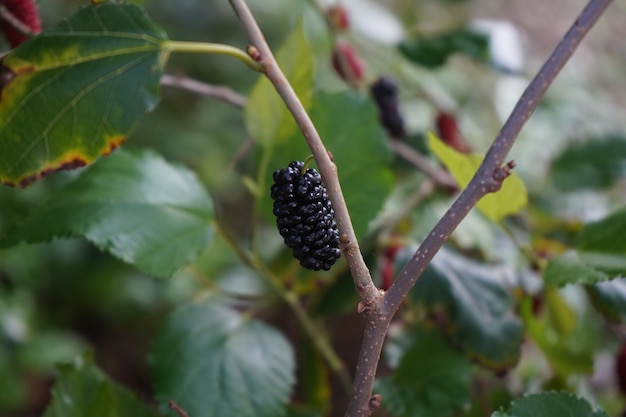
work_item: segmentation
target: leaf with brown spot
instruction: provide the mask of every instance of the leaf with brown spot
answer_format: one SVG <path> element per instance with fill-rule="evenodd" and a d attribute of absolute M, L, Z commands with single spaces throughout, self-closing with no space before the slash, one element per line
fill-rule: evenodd
<path fill-rule="evenodd" d="M 161 98 L 159 83 L 168 54 L 166 34 L 146 14 L 140 7 L 130 4 L 103 3 L 82 8 L 72 17 L 22 44 L 2 59 L 0 73 L 0 183 L 23 187 L 55 171 L 88 165 L 100 156 L 108 154 L 122 143 L 145 113 L 153 109 Z"/>

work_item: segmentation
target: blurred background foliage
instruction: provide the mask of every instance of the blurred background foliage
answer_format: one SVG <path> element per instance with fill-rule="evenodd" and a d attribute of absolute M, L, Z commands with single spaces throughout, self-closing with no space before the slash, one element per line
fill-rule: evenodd
<path fill-rule="evenodd" d="M 24 245 L 0 251 L 0 414 L 8 416 L 39 416 L 48 402 L 54 363 L 70 361 L 88 347 L 93 349 L 96 363 L 111 377 L 138 392 L 141 398 L 152 401 L 146 358 L 150 343 L 166 314 L 177 304 L 213 293 L 226 294 L 243 302 L 270 304 L 275 300 L 266 283 L 243 266 L 219 236 L 195 263 L 168 280 L 152 278 L 95 249 L 83 239 L 59 240 L 46 244 Z M 413 145 L 424 148 L 423 133 L 435 129 L 438 111 L 452 111 L 467 143 L 477 152 L 485 151 L 526 84 L 556 44 L 584 3 L 580 0 L 554 3 L 535 0 L 390 0 L 383 3 L 399 20 L 386 24 L 376 2 L 352 0 L 343 2 L 354 20 L 353 30 L 340 35 L 354 46 L 365 63 L 368 83 L 384 73 L 395 78 L 399 85 L 401 110 Z M 513 224 L 515 240 L 474 211 L 453 236 L 454 247 L 476 259 L 507 263 L 528 279 L 517 285 L 532 293 L 539 283 L 514 240 L 531 245 L 536 253 L 555 254 L 571 243 L 582 223 L 599 219 L 626 203 L 625 94 L 623 75 L 626 71 L 626 45 L 623 40 L 626 5 L 617 1 L 597 25 L 556 81 L 524 130 L 510 155 L 531 196 L 528 211 Z M 248 212 L 250 197 L 244 178 L 254 172 L 257 161 L 254 152 L 241 152 L 250 146 L 241 110 L 218 101 L 165 86 L 161 104 L 140 125 L 124 147 L 155 149 L 168 160 L 180 162 L 196 171 L 214 199 L 220 220 L 244 237 L 249 233 Z M 615 361 L 626 331 L 621 323 L 608 325 L 595 313 L 581 288 L 570 286 L 541 297 L 547 309 L 537 317 L 529 305 L 522 309 L 522 320 L 536 344 L 524 344 L 521 360 L 508 380 L 509 393 L 568 386 L 589 394 L 617 416 L 626 404 L 618 389 Z M 332 41 L 319 8 L 308 0 L 250 0 L 250 4 L 271 46 L 276 49 L 300 21 L 315 53 L 315 88 L 326 93 L 349 89 L 331 68 Z M 210 41 L 245 47 L 247 40 L 227 1 L 149 0 L 140 2 L 174 40 Z M 334 274 L 331 286 L 306 274 L 285 274 L 286 282 L 311 299 L 311 312 L 334 320 L 328 327 L 338 352 L 352 366 L 360 340 L 360 322 L 354 313 L 356 298 L 344 267 Z M 246 96 L 259 76 L 238 61 L 222 56 L 172 55 L 167 72 L 226 86 Z M 0 188 L 0 232 L 47 199 L 80 173 L 68 172 L 55 175 L 24 190 Z M 399 228 L 403 247 L 427 233 L 451 200 L 447 193 L 436 193 L 409 213 Z M 396 184 L 379 220 L 397 212 L 423 176 L 397 157 L 393 163 Z M 377 279 L 382 276 L 389 237 L 371 234 L 363 248 Z M 45 28 L 72 14 L 84 2 L 54 0 L 39 3 Z M 269 317 L 294 340 L 299 339 L 292 319 Z M 387 356 L 388 367 L 399 364 L 402 342 L 391 344 Z M 476 391 L 494 382 L 480 370 L 473 375 Z M 382 379 L 381 388 L 387 391 L 401 389 L 402 379 Z M 503 404 L 509 394 L 484 390 L 477 395 L 493 395 L 492 405 Z M 267 233 L 270 252 L 280 247 L 270 224 Z M 310 402 L 317 399 L 304 381 L 298 392 Z M 417 315 L 424 300 L 416 296 L 407 301 Z M 442 352 L 462 364 L 465 373 L 470 365 L 455 352 Z M 402 40 L 413 53 L 404 58 L 396 45 Z M 440 339 L 419 349 L 440 350 Z M 476 403 L 466 416 L 484 414 Z M 285 252 L 273 262 L 287 264 Z M 320 403 L 332 394 L 317 392 Z M 468 27 L 475 39 L 465 44 Z M 541 350 L 555 371 L 549 372 Z M 415 333 L 434 331 L 416 326 Z M 307 351 L 306 342 L 299 341 L 301 351 Z M 339 411 L 344 399 L 335 399 Z M 603 288 L 591 289 L 597 297 Z M 393 404 L 392 413 L 403 405 Z"/>

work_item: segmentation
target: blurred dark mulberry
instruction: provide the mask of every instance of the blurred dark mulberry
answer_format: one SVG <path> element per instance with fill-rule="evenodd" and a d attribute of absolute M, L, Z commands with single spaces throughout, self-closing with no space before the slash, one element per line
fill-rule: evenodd
<path fill-rule="evenodd" d="M 397 85 L 393 79 L 389 77 L 380 77 L 370 86 L 370 92 L 378 108 L 380 121 L 382 125 L 392 137 L 399 139 L 406 137 L 406 133 L 404 121 L 399 111 L 398 92 Z"/>

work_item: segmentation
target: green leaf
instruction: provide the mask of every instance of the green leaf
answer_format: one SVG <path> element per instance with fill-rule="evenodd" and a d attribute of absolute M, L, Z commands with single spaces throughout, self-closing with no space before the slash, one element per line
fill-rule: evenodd
<path fill-rule="evenodd" d="M 11 79 L 1 88 L 0 110 L 0 181 L 8 185 L 24 186 L 56 170 L 74 168 L 89 164 L 101 155 L 108 154 L 123 142 L 144 114 L 155 107 L 160 97 L 159 81 L 168 55 L 166 34 L 136 5 L 104 3 L 94 6 L 83 7 L 70 19 L 22 44 L 2 59 L 0 70 Z"/>
<path fill-rule="evenodd" d="M 559 336 L 571 336 L 576 329 L 578 324 L 578 316 L 571 306 L 563 299 L 563 297 L 557 289 L 553 287 L 548 287 L 545 291 L 544 306 L 547 318 L 550 320 L 551 327 L 557 332 Z"/>
<path fill-rule="evenodd" d="M 599 189 L 611 186 L 624 175 L 626 163 L 626 138 L 619 136 L 611 136 L 604 138 L 593 138 L 583 144 L 576 144 L 566 149 L 557 157 L 553 160 L 550 177 L 554 186 L 564 191 L 572 191 L 584 189 Z"/>
<path fill-rule="evenodd" d="M 487 61 L 489 57 L 489 36 L 475 32 L 465 28 L 462 28 L 435 36 L 425 37 L 417 35 L 404 40 L 399 46 L 400 51 L 410 60 L 414 62 L 429 68 L 434 68 L 444 65 L 450 56 L 457 53 L 462 53 L 479 60 Z"/>
<path fill-rule="evenodd" d="M 583 228 L 579 233 L 576 246 L 580 251 L 593 252 L 601 252 L 626 255 L 626 240 L 622 238 L 626 235 L 626 209 L 622 209 L 599 221 L 587 224 Z"/>
<path fill-rule="evenodd" d="M 497 192 L 488 194 L 479 201 L 476 207 L 481 213 L 494 222 L 498 222 L 507 216 L 518 213 L 527 203 L 527 191 L 525 186 L 521 179 L 514 173 L 512 173 L 502 184 L 501 188 Z M 431 132 L 428 132 L 428 143 L 431 150 L 446 167 L 461 188 L 465 188 L 476 172 L 483 160 L 483 156 L 476 154 L 463 154 L 448 146 Z"/>
<path fill-rule="evenodd" d="M 602 281 L 608 280 L 610 277 L 604 273 L 588 266 L 584 264 L 578 252 L 571 250 L 560 255 L 555 258 L 551 259 L 544 271 L 543 277 L 545 284 L 561 287 L 568 284 L 581 283 L 585 283 L 589 284 Z"/>
<path fill-rule="evenodd" d="M 626 321 L 626 279 L 616 279 L 611 281 L 598 283 L 598 284 L 587 286 L 586 289 L 594 307 L 607 318 L 611 321 L 615 322 L 620 321 Z"/>
<path fill-rule="evenodd" d="M 264 324 L 223 306 L 206 302 L 180 307 L 169 316 L 154 342 L 150 360 L 157 398 L 164 405 L 169 399 L 174 401 L 192 417 L 272 417 L 284 415 L 287 402 L 295 381 L 294 356 L 291 345 L 280 333 Z"/>
<path fill-rule="evenodd" d="M 212 234 L 213 207 L 210 199 L 194 174 L 184 168 L 171 165 L 154 153 L 145 151 L 140 153 L 119 151 L 93 166 L 44 205 L 37 208 L 0 238 L 0 246 L 6 247 L 22 241 L 31 243 L 47 241 L 53 238 L 84 236 L 100 248 L 152 275 L 166 278 L 190 262 L 209 244 Z"/>
<path fill-rule="evenodd" d="M 455 343 L 481 364 L 496 369 L 503 369 L 514 365 L 519 358 L 523 332 L 522 323 L 514 313 L 514 304 L 512 296 L 508 293 L 505 285 L 507 277 L 511 272 L 503 267 L 477 263 L 443 247 L 436 255 L 411 292 L 412 299 L 417 303 L 424 306 L 433 314 L 439 317 L 445 317 L 445 332 Z M 402 263 L 400 255 L 397 262 Z"/>
<path fill-rule="evenodd" d="M 384 400 L 382 404 L 391 414 L 404 417 L 416 417 L 420 416 L 439 417 L 445 417 L 453 415 L 461 408 L 469 404 L 470 400 L 470 372 L 471 368 L 469 360 L 462 354 L 449 345 L 437 331 L 426 332 L 422 331 L 416 335 L 414 342 L 404 354 L 397 368 L 391 377 L 383 378 L 377 381 L 375 391 L 380 394 Z"/>
<path fill-rule="evenodd" d="M 576 332 L 568 336 L 564 335 L 562 331 L 555 327 L 555 322 L 547 317 L 536 317 L 532 310 L 532 300 L 528 299 L 521 304 L 521 315 L 523 318 L 528 337 L 530 337 L 541 350 L 548 360 L 553 369 L 564 378 L 566 378 L 571 375 L 583 375 L 590 374 L 593 370 L 593 347 L 588 346 L 588 343 L 581 343 L 581 337 L 590 337 L 590 335 L 584 333 L 585 329 L 581 326 L 577 327 Z"/>
<path fill-rule="evenodd" d="M 273 86 L 263 74 L 253 88 L 250 94 L 244 110 L 245 123 L 249 134 L 261 144 L 266 147 L 282 142 L 293 135 L 298 128 L 291 114 Z M 285 41 L 276 54 L 276 58 L 278 63 L 306 110 L 310 107 L 312 98 L 314 54 L 305 36 L 301 25 L 298 25 Z"/>
<path fill-rule="evenodd" d="M 73 417 L 96 416 L 136 417 L 156 417 L 161 415 L 138 400 L 134 394 L 127 389 L 113 382 L 94 365 L 91 355 L 83 355 L 71 364 L 60 366 L 58 370 L 59 374 L 52 390 L 52 400 L 43 417 Z"/>
<path fill-rule="evenodd" d="M 369 224 L 381 209 L 384 201 L 393 188 L 393 179 L 389 164 L 392 158 L 387 138 L 378 121 L 376 110 L 370 100 L 363 96 L 352 92 L 346 92 L 335 94 L 317 93 L 310 114 L 326 146 L 333 156 L 338 168 L 338 173 L 342 188 L 358 239 L 366 235 Z M 275 170 L 283 167 L 293 160 L 303 160 L 311 153 L 303 139 L 299 134 L 281 146 L 277 147 L 271 158 L 266 183 L 271 183 L 271 173 Z M 270 217 L 271 209 L 268 191 L 266 191 L 266 211 Z"/>
<path fill-rule="evenodd" d="M 604 411 L 600 410 L 593 410 L 590 404 L 583 399 L 568 393 L 558 392 L 545 392 L 525 396 L 512 402 L 510 408 L 505 412 L 502 411 L 493 413 L 491 417 L 554 417 L 558 416 L 577 417 L 608 417 Z"/>

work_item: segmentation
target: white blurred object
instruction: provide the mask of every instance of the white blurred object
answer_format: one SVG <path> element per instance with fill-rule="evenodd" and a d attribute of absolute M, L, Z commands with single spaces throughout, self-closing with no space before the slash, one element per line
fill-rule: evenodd
<path fill-rule="evenodd" d="M 509 22 L 504 21 L 484 20 L 476 20 L 470 24 L 470 28 L 475 31 L 489 36 L 489 49 L 491 62 L 493 66 L 506 72 L 515 73 L 520 73 L 523 68 L 524 55 L 519 32 L 515 26 Z"/>
<path fill-rule="evenodd" d="M 496 81 L 495 92 L 493 97 L 495 109 L 501 122 L 504 122 L 509 116 L 511 112 L 529 83 L 529 80 L 525 77 L 513 75 L 500 76 Z"/>
<path fill-rule="evenodd" d="M 405 36 L 405 31 L 403 26 L 399 19 L 388 9 L 377 2 L 368 0 L 347 0 L 337 1 L 328 0 L 319 2 L 324 6 L 340 5 L 347 11 L 350 28 L 356 32 L 372 40 L 380 43 L 393 45 L 397 44 L 403 40 Z"/>
<path fill-rule="evenodd" d="M 14 312 L 8 312 L 2 317 L 2 321 L 0 322 L 4 335 L 8 338 L 16 342 L 20 342 L 24 341 L 27 335 L 27 326 L 22 317 Z"/>

